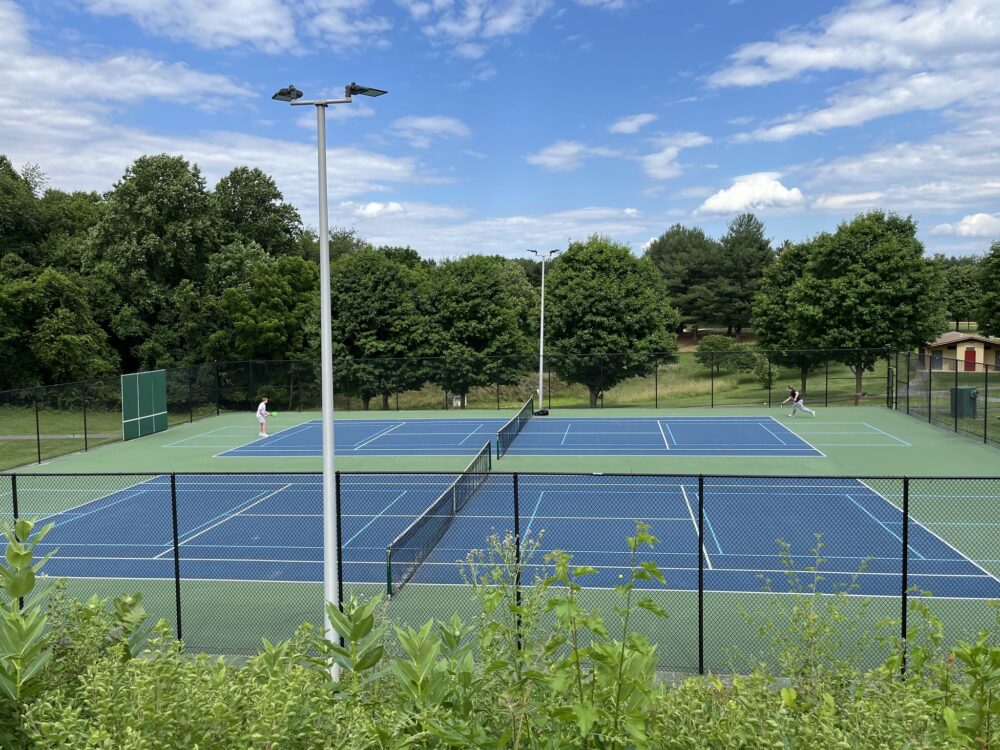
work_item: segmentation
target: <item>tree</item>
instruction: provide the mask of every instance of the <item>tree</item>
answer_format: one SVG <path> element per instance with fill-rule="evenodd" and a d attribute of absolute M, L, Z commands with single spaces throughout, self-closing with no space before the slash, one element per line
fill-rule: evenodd
<path fill-rule="evenodd" d="M 801 380 L 801 391 L 805 393 L 809 373 L 828 358 L 826 352 L 812 348 L 801 330 L 799 313 L 792 300 L 792 295 L 814 248 L 811 242 L 797 244 L 786 242 L 779 250 L 774 262 L 767 267 L 759 283 L 752 310 L 755 331 L 759 348 L 770 351 L 772 361 L 797 369 Z"/>
<path fill-rule="evenodd" d="M 301 358 L 313 350 L 309 332 L 315 329 L 313 318 L 318 316 L 318 269 L 315 263 L 296 256 L 271 257 L 255 243 L 236 242 L 227 245 L 209 259 L 205 285 L 206 297 L 201 308 L 206 318 L 207 335 L 201 347 L 203 360 L 236 358 L 243 359 L 284 360 Z"/>
<path fill-rule="evenodd" d="M 7 259 L 0 274 L 0 348 L 5 354 L 4 366 L 0 372 L 0 389 L 24 386 L 85 380 L 105 375 L 117 370 L 118 362 L 105 333 L 92 317 L 87 300 L 78 278 L 53 268 L 46 268 L 39 272 L 24 263 L 24 274 L 19 276 L 8 275 L 15 264 Z"/>
<path fill-rule="evenodd" d="M 32 185 L 15 170 L 7 157 L 0 153 L 0 253 L 17 252 L 27 259 L 31 249 L 42 237 L 42 229 L 37 200 Z"/>
<path fill-rule="evenodd" d="M 743 328 L 750 324 L 752 317 L 752 306 L 761 277 L 773 258 L 770 242 L 764 235 L 764 226 L 751 212 L 737 215 L 730 223 L 727 232 L 720 241 L 719 262 L 715 277 L 709 285 L 711 294 L 707 313 L 711 321 L 726 325 L 728 334 L 735 333 L 738 338 Z"/>
<path fill-rule="evenodd" d="M 975 256 L 947 257 L 935 254 L 934 259 L 942 268 L 944 282 L 942 291 L 949 320 L 953 320 L 957 332 L 961 320 L 972 320 L 983 295 L 983 288 L 980 283 L 981 270 L 979 257 Z"/>
<path fill-rule="evenodd" d="M 713 370 L 714 374 L 718 374 L 724 369 L 737 368 L 740 360 L 739 355 L 741 351 L 740 344 L 729 336 L 715 335 L 709 335 L 702 339 L 695 354 L 696 361 L 704 367 Z"/>
<path fill-rule="evenodd" d="M 383 408 L 387 408 L 390 395 L 401 391 L 420 387 L 426 379 L 426 372 L 414 355 L 428 351 L 432 337 L 430 320 L 420 303 L 420 292 L 427 272 L 418 255 L 397 248 L 385 250 L 362 249 L 340 256 L 332 268 L 331 294 L 334 315 L 332 336 L 335 350 L 335 371 L 339 388 L 360 397 L 364 410 L 368 410 L 372 396 L 382 395 Z"/>
<path fill-rule="evenodd" d="M 547 281 L 546 320 L 547 349 L 552 353 L 553 369 L 568 381 L 584 385 L 589 389 L 591 406 L 596 407 L 600 392 L 630 377 L 649 374 L 659 361 L 672 361 L 675 357 L 679 314 L 669 303 L 664 283 L 651 260 L 636 258 L 628 247 L 595 234 L 583 243 L 572 243 L 554 267 Z"/>
<path fill-rule="evenodd" d="M 254 242 L 272 257 L 296 253 L 298 236 L 302 229 L 302 220 L 297 210 L 289 204 L 284 202 L 283 195 L 272 178 L 258 168 L 237 167 L 219 181 L 213 195 L 222 229 L 228 236 L 228 240 L 238 239 L 248 242 Z"/>
<path fill-rule="evenodd" d="M 436 353 L 444 357 L 431 378 L 450 392 L 465 398 L 473 386 L 516 383 L 523 373 L 522 365 L 533 349 L 538 307 L 538 297 L 518 263 L 501 257 L 476 255 L 439 264 L 430 274 L 430 294 Z"/>
<path fill-rule="evenodd" d="M 140 346 L 154 336 L 173 289 L 187 278 L 198 284 L 204 278 L 207 259 L 218 247 L 217 216 L 199 169 L 180 157 L 164 155 L 137 158 L 109 194 L 99 220 L 89 234 L 82 254 L 90 286 L 93 290 L 92 301 L 95 317 L 109 332 L 127 370 L 158 364 L 140 355 Z"/>
<path fill-rule="evenodd" d="M 976 318 L 979 331 L 988 336 L 1000 336 L 1000 296 L 996 291 L 1000 286 L 1000 241 L 995 241 L 991 246 L 990 251 L 982 258 L 979 276 L 980 288 L 985 291 L 980 297 L 979 303 L 976 309 Z"/>
<path fill-rule="evenodd" d="M 855 404 L 860 400 L 863 371 L 872 369 L 887 348 L 913 349 L 933 339 L 946 328 L 946 313 L 940 292 L 942 280 L 939 265 L 924 257 L 922 244 L 916 237 L 916 225 L 912 218 L 874 210 L 840 225 L 834 234 L 822 234 L 815 238 L 801 274 L 788 298 L 803 340 L 813 347 L 840 350 L 833 355 L 853 370 L 856 380 Z"/>
<path fill-rule="evenodd" d="M 700 228 L 687 228 L 677 223 L 650 244 L 644 255 L 656 265 L 664 281 L 669 299 L 680 310 L 680 323 L 695 323 L 707 321 L 710 314 L 711 283 L 719 271 L 720 257 L 720 247 L 718 242 L 706 236 Z"/>

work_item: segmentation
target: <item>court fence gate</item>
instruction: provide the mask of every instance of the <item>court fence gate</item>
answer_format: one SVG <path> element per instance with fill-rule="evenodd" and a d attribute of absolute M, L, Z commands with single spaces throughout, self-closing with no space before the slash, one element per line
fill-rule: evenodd
<path fill-rule="evenodd" d="M 1000 597 L 1000 478 L 846 477 L 510 473 L 493 472 L 479 484 L 461 509 L 450 508 L 445 530 L 421 554 L 417 572 L 384 603 L 382 612 L 390 621 L 415 627 L 459 613 L 468 623 L 483 615 L 459 570 L 471 571 L 468 547 L 514 544 L 515 565 L 508 571 L 524 591 L 547 573 L 546 551 L 563 548 L 573 554 L 572 564 L 593 566 L 599 573 L 582 578 L 581 603 L 614 620 L 614 587 L 629 575 L 625 537 L 634 533 L 636 521 L 647 522 L 661 543 L 639 557 L 656 562 L 667 582 L 642 591 L 668 612 L 666 620 L 640 610 L 633 626 L 657 645 L 661 671 L 733 673 L 776 660 L 775 649 L 804 605 L 827 617 L 836 608 L 841 616 L 834 626 L 844 656 L 874 664 L 909 636 L 915 603 L 942 621 L 948 642 L 973 639 L 980 630 L 997 626 L 996 602 Z M 165 618 L 189 649 L 218 654 L 257 654 L 265 637 L 272 642 L 291 637 L 301 622 L 322 622 L 321 478 L 319 474 L 50 474 L 0 473 L 0 518 L 24 517 L 56 525 L 38 552 L 59 549 L 42 572 L 66 579 L 66 593 L 82 599 L 140 592 L 153 618 Z M 456 483 L 461 474 L 432 472 L 385 473 L 337 473 L 338 575 L 342 596 L 385 596 L 387 576 L 386 546 L 400 531 L 421 521 L 429 504 L 416 490 L 417 504 L 405 505 L 408 487 L 433 494 Z"/>

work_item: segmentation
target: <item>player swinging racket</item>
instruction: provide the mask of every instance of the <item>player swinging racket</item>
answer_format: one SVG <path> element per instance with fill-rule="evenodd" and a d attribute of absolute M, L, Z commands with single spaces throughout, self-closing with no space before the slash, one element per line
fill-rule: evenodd
<path fill-rule="evenodd" d="M 259 437 L 268 437 L 266 430 L 266 418 L 272 414 L 267 411 L 268 398 L 263 396 L 256 412 L 257 420 L 260 426 Z"/>
<path fill-rule="evenodd" d="M 801 410 L 810 414 L 815 418 L 816 412 L 804 405 L 801 393 L 793 388 L 793 386 L 787 385 L 788 397 L 780 403 L 782 405 L 792 402 L 792 412 L 788 415 L 794 417 L 797 410 Z"/>

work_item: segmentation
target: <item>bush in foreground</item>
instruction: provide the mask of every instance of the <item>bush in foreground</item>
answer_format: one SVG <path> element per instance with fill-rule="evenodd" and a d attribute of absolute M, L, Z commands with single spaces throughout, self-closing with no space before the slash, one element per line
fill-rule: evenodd
<path fill-rule="evenodd" d="M 471 625 L 455 617 L 416 629 L 389 627 L 379 601 L 350 601 L 329 613 L 345 642 L 328 642 L 305 625 L 293 640 L 270 645 L 242 666 L 184 653 L 163 622 L 155 627 L 140 654 L 135 648 L 145 619 L 135 599 L 60 604 L 37 629 L 33 657 L 46 660 L 30 674 L 34 687 L 14 697 L 2 681 L 9 747 L 63 748 L 818 748 L 990 748 L 1000 741 L 995 721 L 1000 684 L 1000 647 L 987 630 L 976 641 L 945 652 L 940 625 L 918 601 L 910 637 L 906 678 L 900 678 L 902 651 L 896 643 L 882 664 L 865 672 L 849 661 L 838 661 L 829 600 L 819 609 L 808 586 L 787 597 L 773 663 L 785 665 L 789 673 L 774 676 L 762 668 L 725 682 L 716 677 L 691 678 L 672 686 L 656 681 L 657 649 L 630 625 L 639 612 L 665 616 L 649 593 L 664 579 L 655 564 L 639 561 L 640 550 L 657 542 L 642 524 L 628 542 L 631 563 L 616 589 L 617 606 L 606 616 L 582 605 L 580 580 L 594 571 L 557 552 L 537 561 L 538 540 L 522 542 L 522 563 L 516 563 L 513 538 L 494 538 L 486 550 L 471 554 L 464 569 L 480 614 Z M 17 674 L 26 653 L 10 646 L 19 631 L 11 624 L 44 617 L 36 605 L 19 610 L 15 598 L 4 612 L 2 674 Z M 518 581 L 540 566 L 546 573 L 518 592 Z M 340 682 L 329 679 L 332 665 L 340 667 Z M 23 554 L 17 560 L 22 572 L 31 557 Z"/>

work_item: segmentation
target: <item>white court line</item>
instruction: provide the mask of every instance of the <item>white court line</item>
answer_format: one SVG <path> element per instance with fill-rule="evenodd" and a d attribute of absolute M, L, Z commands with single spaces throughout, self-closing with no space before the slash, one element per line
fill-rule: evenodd
<path fill-rule="evenodd" d="M 782 446 L 788 445 L 783 440 L 775 433 L 765 425 L 761 422 L 761 427 L 767 432 L 777 439 Z"/>
<path fill-rule="evenodd" d="M 867 423 L 861 423 L 873 430 L 901 443 L 903 445 L 908 447 L 912 447 L 911 444 L 901 439 Z"/>
<path fill-rule="evenodd" d="M 284 487 L 277 489 L 252 502 L 234 513 L 226 515 L 217 522 L 193 535 L 186 538 L 182 541 L 179 541 L 177 545 L 179 547 L 222 524 L 227 522 L 244 512 L 288 488 L 293 485 L 286 485 Z M 170 544 L 168 549 L 158 555 L 153 559 L 159 558 L 173 550 L 173 544 Z"/>
<path fill-rule="evenodd" d="M 669 451 L 671 447 L 664 429 L 663 421 L 658 419 L 657 422 L 665 447 L 665 449 Z"/>
<path fill-rule="evenodd" d="M 311 423 L 301 423 L 281 431 L 273 435 L 269 436 L 271 443 L 276 442 L 301 433 L 307 431 L 307 428 L 312 426 Z"/>
<path fill-rule="evenodd" d="M 464 444 L 469 438 L 473 437 L 478 430 L 484 427 L 484 424 L 480 423 L 476 427 L 472 432 L 468 433 L 464 439 L 457 444 L 460 445 Z"/>
<path fill-rule="evenodd" d="M 700 533 L 699 528 L 694 516 L 693 511 L 686 490 L 682 484 L 680 488 L 685 502 L 688 508 L 691 522 L 695 529 L 696 535 L 700 537 Z M 713 565 L 705 547 L 703 543 L 702 550 L 709 570 L 713 570 Z"/>
<path fill-rule="evenodd" d="M 110 505 L 101 507 L 109 507 L 125 500 L 133 498 L 146 492 L 151 488 L 143 486 L 166 475 L 156 475 L 150 477 L 142 482 L 114 491 L 102 496 L 64 510 L 59 511 L 43 516 L 36 521 L 36 524 L 55 517 L 66 514 L 73 514 L 73 518 L 85 516 L 97 511 L 89 511 L 85 513 L 77 513 L 78 510 L 92 504 L 112 497 L 117 494 L 130 491 L 141 488 L 136 494 L 116 500 Z M 25 493 L 25 489 L 21 488 L 21 493 Z M 31 475 L 20 475 L 24 477 Z"/>
<path fill-rule="evenodd" d="M 791 434 L 811 448 L 821 455 L 821 457 L 826 457 L 824 453 L 820 451 L 813 445 L 796 432 L 772 416 L 768 416 L 767 419 L 769 419 L 786 431 Z"/>
<path fill-rule="evenodd" d="M 352 450 L 358 450 L 381 437 L 405 425 L 406 421 L 396 423 L 396 424 L 378 432 L 370 438 L 360 443 L 357 443 L 349 448 Z"/>
<path fill-rule="evenodd" d="M 988 577 L 1000 584 L 1000 580 L 994 575 L 963 553 L 953 545 L 915 519 L 911 515 L 909 520 L 938 540 L 953 551 L 963 560 L 967 561 L 980 570 Z M 856 480 L 874 494 L 882 499 L 890 505 L 898 512 L 902 515 L 902 508 L 898 506 L 881 493 L 878 492 L 865 482 L 861 480 Z"/>
<path fill-rule="evenodd" d="M 356 538 L 368 528 L 379 518 L 383 516 L 385 512 L 394 505 L 406 495 L 409 491 L 404 491 L 387 505 L 377 514 L 371 517 L 371 520 L 366 524 L 348 540 L 342 544 L 344 549 Z"/>
<path fill-rule="evenodd" d="M 181 443 L 197 439 L 206 435 L 212 434 L 226 429 L 230 429 L 230 427 L 221 427 L 219 428 L 199 433 L 193 436 L 160 446 L 166 448 L 173 447 Z M 203 448 L 208 446 L 198 446 Z"/>
<path fill-rule="evenodd" d="M 286 429 L 274 435 L 275 439 L 282 439 L 293 434 L 297 434 L 313 423 L 311 422 L 305 422 Z M 259 442 L 260 438 L 258 438 L 242 444 L 231 447 L 221 453 L 212 455 L 213 458 L 224 457 L 229 457 L 224 454 L 234 451 L 242 451 Z M 297 433 L 292 431 L 297 429 Z"/>

